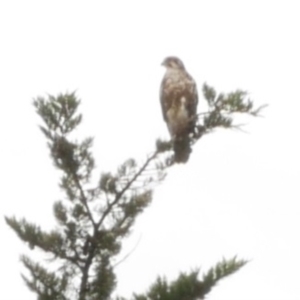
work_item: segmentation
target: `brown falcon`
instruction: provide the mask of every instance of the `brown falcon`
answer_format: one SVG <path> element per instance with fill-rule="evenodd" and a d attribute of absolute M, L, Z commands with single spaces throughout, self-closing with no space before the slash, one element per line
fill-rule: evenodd
<path fill-rule="evenodd" d="M 183 63 L 179 58 L 171 56 L 166 58 L 163 62 L 162 65 L 166 67 L 166 72 L 161 84 L 160 97 L 164 121 L 167 123 L 168 128 L 173 144 L 175 162 L 187 162 L 188 159 L 191 152 L 190 139 L 191 141 L 191 135 L 194 134 L 197 116 L 197 112 L 198 96 L 196 84 L 193 78 L 188 73 L 185 68 Z"/>

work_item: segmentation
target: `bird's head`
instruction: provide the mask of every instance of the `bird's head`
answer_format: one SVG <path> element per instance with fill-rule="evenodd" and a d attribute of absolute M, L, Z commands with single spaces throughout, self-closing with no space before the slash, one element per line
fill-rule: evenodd
<path fill-rule="evenodd" d="M 162 65 L 166 67 L 168 69 L 176 69 L 185 70 L 185 68 L 183 62 L 178 58 L 174 56 L 169 56 L 171 57 L 166 57 L 162 63 Z"/>

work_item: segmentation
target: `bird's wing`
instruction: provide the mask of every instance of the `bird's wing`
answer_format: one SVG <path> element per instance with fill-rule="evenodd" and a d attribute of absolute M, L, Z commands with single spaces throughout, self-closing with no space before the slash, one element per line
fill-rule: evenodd
<path fill-rule="evenodd" d="M 193 78 L 188 74 L 185 75 L 187 75 L 186 79 L 187 85 L 186 83 L 187 97 L 187 108 L 189 116 L 192 117 L 196 116 L 197 113 L 198 97 L 197 87 L 195 82 Z"/>
<path fill-rule="evenodd" d="M 164 77 L 161 84 L 160 91 L 160 102 L 161 104 L 163 117 L 165 122 L 169 121 L 167 119 L 167 113 L 170 108 L 171 108 L 172 104 L 172 96 L 170 92 L 170 82 L 168 78 L 166 77 Z"/>

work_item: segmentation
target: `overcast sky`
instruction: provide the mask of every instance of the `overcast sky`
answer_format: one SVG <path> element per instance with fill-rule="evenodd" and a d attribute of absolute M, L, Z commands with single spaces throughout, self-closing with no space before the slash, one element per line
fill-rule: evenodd
<path fill-rule="evenodd" d="M 222 0 L 196 1 L 14 1 L 0 1 L 0 98 L 1 108 L 0 129 L 1 133 L 0 210 L 2 215 L 15 215 L 36 223 L 48 230 L 55 225 L 52 213 L 53 202 L 63 197 L 58 188 L 59 173 L 52 165 L 44 138 L 37 126 L 40 122 L 32 105 L 33 97 L 75 90 L 82 101 L 83 123 L 77 133 L 78 137 L 90 135 L 95 137 L 95 155 L 99 172 L 112 171 L 129 156 L 142 160 L 153 149 L 156 137 L 167 138 L 168 133 L 162 118 L 158 95 L 160 82 L 164 71 L 160 64 L 166 55 L 178 55 L 197 82 L 199 91 L 205 81 L 219 91 L 229 92 L 238 88 L 247 90 L 257 106 L 268 102 L 269 106 L 264 112 L 264 118 L 245 118 L 247 133 L 221 130 L 205 137 L 198 142 L 187 165 L 172 167 L 164 184 L 155 190 L 153 203 L 137 221 L 132 235 L 126 241 L 122 252 L 116 261 L 136 247 L 130 257 L 117 267 L 118 283 L 117 294 L 129 297 L 133 292 L 143 292 L 161 274 L 172 280 L 181 271 L 188 271 L 200 265 L 204 271 L 221 259 L 235 255 L 252 261 L 240 271 L 224 281 L 208 295 L 207 300 L 300 300 L 299 270 L 300 266 L 299 230 L 300 226 L 299 183 L 299 105 L 300 35 L 299 1 L 226 1 Z M 37 251 L 31 252 L 6 225 L 2 216 L 0 223 L 1 240 L 0 263 L 1 300 L 32 300 L 37 298 L 25 286 L 19 275 L 24 269 L 19 260 L 20 253 L 30 253 L 33 258 L 44 257 Z M 199 111 L 203 110 L 203 99 L 200 94 Z"/>

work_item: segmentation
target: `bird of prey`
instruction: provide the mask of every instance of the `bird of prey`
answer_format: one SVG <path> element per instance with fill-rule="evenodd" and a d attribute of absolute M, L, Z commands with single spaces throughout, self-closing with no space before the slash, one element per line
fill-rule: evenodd
<path fill-rule="evenodd" d="M 184 163 L 188 161 L 191 150 L 190 141 L 191 143 L 191 138 L 195 132 L 195 128 L 197 119 L 197 112 L 198 96 L 196 83 L 186 70 L 184 64 L 179 58 L 172 56 L 165 58 L 162 64 L 167 69 L 161 84 L 160 95 L 160 99 L 164 121 L 166 122 L 172 140 L 174 153 L 174 161 L 180 163 Z"/>

